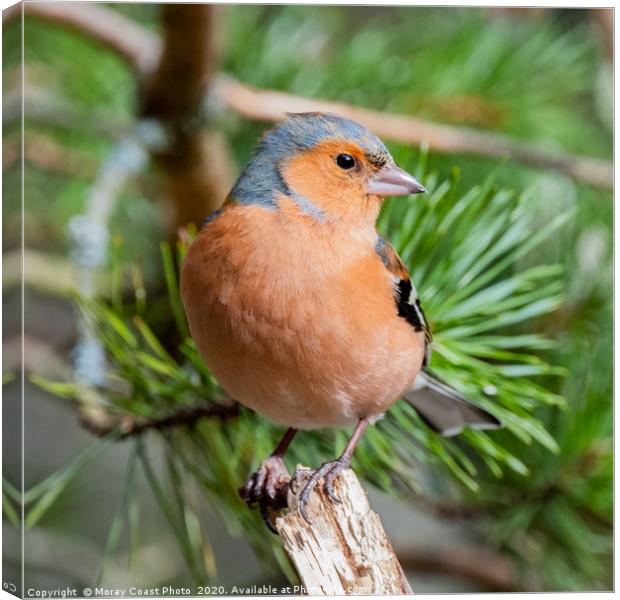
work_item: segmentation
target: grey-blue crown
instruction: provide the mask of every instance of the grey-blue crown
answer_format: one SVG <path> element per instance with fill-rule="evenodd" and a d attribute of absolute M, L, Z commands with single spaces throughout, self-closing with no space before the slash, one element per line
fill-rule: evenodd
<path fill-rule="evenodd" d="M 281 170 L 286 161 L 294 156 L 300 151 L 308 150 L 327 140 L 334 139 L 357 143 L 368 157 L 381 163 L 388 159 L 390 153 L 380 139 L 363 126 L 351 120 L 330 113 L 296 113 L 287 115 L 287 118 L 266 133 L 259 143 L 250 161 L 231 190 L 231 197 L 240 204 L 258 204 L 270 207 L 275 207 L 275 193 L 279 192 L 291 197 L 293 196 L 282 177 Z"/>
<path fill-rule="evenodd" d="M 266 134 L 260 144 L 260 149 L 269 151 L 310 149 L 329 139 L 339 139 L 356 143 L 370 156 L 388 154 L 387 149 L 380 139 L 363 126 L 351 120 L 329 113 L 314 113 L 288 113 L 287 118 Z"/>

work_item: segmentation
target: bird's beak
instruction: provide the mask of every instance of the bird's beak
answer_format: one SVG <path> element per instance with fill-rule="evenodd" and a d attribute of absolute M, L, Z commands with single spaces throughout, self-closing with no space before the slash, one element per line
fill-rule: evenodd
<path fill-rule="evenodd" d="M 393 163 L 388 163 L 367 183 L 367 193 L 382 196 L 404 196 L 412 194 L 427 192 L 426 188 L 416 179 L 411 175 Z"/>

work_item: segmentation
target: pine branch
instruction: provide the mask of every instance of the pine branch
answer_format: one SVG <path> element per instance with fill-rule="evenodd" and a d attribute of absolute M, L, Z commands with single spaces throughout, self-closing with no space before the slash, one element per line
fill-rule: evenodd
<path fill-rule="evenodd" d="M 120 433 L 120 440 L 141 435 L 150 430 L 164 431 L 176 427 L 191 427 L 202 419 L 207 418 L 224 420 L 238 416 L 239 408 L 236 403 L 227 405 L 215 405 L 192 407 L 181 407 L 164 417 L 157 419 L 147 419 L 129 416 L 112 415 L 99 408 L 81 407 L 79 414 L 80 423 L 89 431 L 98 437 L 103 437 L 118 429 Z"/>

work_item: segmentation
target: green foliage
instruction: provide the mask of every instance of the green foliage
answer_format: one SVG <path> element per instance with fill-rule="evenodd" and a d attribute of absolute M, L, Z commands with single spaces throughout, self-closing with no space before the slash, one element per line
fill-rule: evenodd
<path fill-rule="evenodd" d="M 247 83 L 315 97 L 321 97 L 448 122 L 508 133 L 522 139 L 534 135 L 542 142 L 576 152 L 607 156 L 611 153 L 610 136 L 603 130 L 590 102 L 583 98 L 596 83 L 598 58 L 595 38 L 586 23 L 575 23 L 549 15 L 539 19 L 493 18 L 477 8 L 442 9 L 393 7 L 378 11 L 347 11 L 337 7 L 291 7 L 230 6 L 230 18 L 226 20 L 228 41 L 223 59 L 226 70 Z M 257 127 L 239 121 L 237 141 L 248 149 Z M 440 161 L 444 176 L 455 161 Z"/>
<path fill-rule="evenodd" d="M 21 516 L 17 513 L 21 508 L 22 499 L 21 494 L 9 481 L 3 478 L 2 483 L 2 504 L 3 516 L 7 518 L 8 522 L 15 527 L 20 527 L 21 521 Z M 15 506 L 17 503 L 17 509 Z"/>
<path fill-rule="evenodd" d="M 117 432 L 112 432 L 90 446 L 71 460 L 66 466 L 57 471 L 22 494 L 11 482 L 3 478 L 3 513 L 11 523 L 17 527 L 21 526 L 21 516 L 18 516 L 18 509 L 20 510 L 23 502 L 24 516 L 23 526 L 27 529 L 34 527 L 45 515 L 70 483 L 84 466 L 88 464 L 111 442 L 119 438 Z M 73 395 L 74 387 L 70 384 L 56 384 L 46 382 L 40 378 L 33 377 L 34 381 L 52 391 L 62 391 L 69 395 Z M 17 504 L 17 510 L 13 504 Z"/>
<path fill-rule="evenodd" d="M 404 497 L 422 493 L 420 463 L 432 466 L 434 474 L 462 498 L 470 495 L 484 504 L 486 492 L 480 493 L 480 477 L 490 476 L 491 480 L 509 473 L 523 481 L 535 467 L 522 459 L 522 445 L 541 445 L 547 453 L 559 451 L 556 442 L 536 416 L 537 408 L 563 406 L 563 398 L 532 379 L 565 373 L 539 357 L 553 345 L 541 335 L 516 331 L 528 321 L 556 309 L 562 301 L 560 271 L 557 266 L 534 265 L 522 271 L 515 270 L 516 263 L 567 221 L 571 214 L 562 214 L 534 235 L 527 201 L 488 182 L 460 196 L 457 178 L 442 183 L 433 174 L 423 177 L 430 192 L 423 200 L 388 202 L 379 222 L 409 265 L 436 335 L 432 366 L 458 388 L 497 414 L 506 425 L 504 432 L 468 432 L 457 438 L 443 438 L 428 429 L 409 405 L 401 401 L 365 436 L 353 462 L 359 474 L 380 489 Z M 248 511 L 236 495 L 237 488 L 273 447 L 282 431 L 243 408 L 239 416 L 225 421 L 205 419 L 189 429 L 174 429 L 164 434 L 168 491 L 151 467 L 140 442 L 137 456 L 151 489 L 178 540 L 189 569 L 197 581 L 208 581 L 209 572 L 200 556 L 205 544 L 204 530 L 194 524 L 198 518 L 188 501 L 188 489 L 197 487 L 234 533 L 242 530 L 266 565 L 273 567 L 273 557 L 283 569 L 289 568 L 275 539 L 267 535 L 257 513 Z M 111 307 L 100 301 L 79 299 L 80 308 L 106 349 L 111 365 L 106 388 L 90 390 L 76 384 L 45 384 L 49 390 L 97 403 L 106 413 L 125 417 L 159 419 L 181 407 L 216 404 L 222 394 L 187 336 L 172 355 L 145 321 L 147 309 L 136 315 L 136 305 Z M 339 453 L 344 442 L 344 432 L 302 432 L 290 451 L 290 467 L 299 462 L 314 465 Z M 177 287 L 176 268 L 186 248 L 180 243 L 177 264 L 166 244 L 162 250 L 172 316 L 179 331 L 187 331 Z M 108 548 L 116 547 L 119 525 L 115 519 Z M 125 495 L 118 515 L 126 515 Z M 128 467 L 128 480 L 134 467 L 132 458 Z"/>
<path fill-rule="evenodd" d="M 613 203 L 610 192 L 575 184 L 561 175 L 473 156 L 440 156 L 391 144 L 390 149 L 404 168 L 416 166 L 431 195 L 388 203 L 379 223 L 409 265 L 435 332 L 434 369 L 504 419 L 506 430 L 491 433 L 469 432 L 447 441 L 429 431 L 409 406 L 400 402 L 367 434 L 355 458 L 355 469 L 375 486 L 408 500 L 423 495 L 472 506 L 486 516 L 474 526 L 494 547 L 517 558 L 536 587 L 556 590 L 603 589 L 611 587 L 612 475 L 612 391 L 611 284 Z M 610 103 L 594 28 L 573 11 L 549 11 L 536 19 L 495 17 L 477 8 L 226 6 L 221 69 L 252 85 L 354 103 L 502 133 L 578 153 L 611 158 Z M 109 229 L 115 234 L 109 258 L 114 284 L 111 303 L 77 300 L 107 349 L 110 363 L 107 386 L 95 389 L 73 382 L 35 381 L 53 394 L 77 400 L 79 406 L 126 418 L 160 418 L 180 407 L 220 402 L 221 394 L 188 338 L 173 267 L 184 255 L 165 248 L 162 261 L 157 259 L 158 211 L 147 200 L 149 185 L 126 191 Z M 276 541 L 267 535 L 259 518 L 240 503 L 235 490 L 272 448 L 281 431 L 245 410 L 237 418 L 222 421 L 205 419 L 192 428 L 153 433 L 134 443 L 127 467 L 125 486 L 110 532 L 100 579 L 120 548 L 127 528 L 132 562 L 140 543 L 135 478 L 144 475 L 196 581 L 214 581 L 214 557 L 198 503 L 205 498 L 233 532 L 248 537 L 267 568 L 290 569 Z M 43 109 L 50 98 L 79 107 L 82 116 L 58 125 L 38 119 L 35 111 L 26 112 L 25 132 L 47 135 L 64 149 L 79 150 L 97 162 L 110 150 L 114 133 L 101 135 L 100 123 L 127 124 L 135 111 L 133 77 L 121 61 L 81 37 L 34 20 L 26 20 L 26 83 L 46 92 Z M 91 175 L 52 172 L 26 162 L 28 245 L 60 254 L 66 251 L 64 228 L 69 218 L 82 210 Z M 54 502 L 95 455 L 108 448 L 116 433 L 25 493 L 25 510 L 29 526 L 43 526 Z M 338 432 L 299 433 L 288 463 L 315 464 L 340 452 L 347 434 Z M 210 122 L 227 136 L 238 164 L 244 164 L 263 126 L 214 110 Z M 19 67 L 20 28 L 16 23 L 5 32 L 4 80 L 8 89 Z M 3 482 L 3 512 L 17 525 L 23 498 L 9 482 Z M 156 28 L 156 5 L 117 5 L 113 8 Z M 169 292 L 165 299 L 143 289 L 159 275 L 162 262 Z M 5 175 L 5 192 L 19 197 L 21 177 L 17 169 Z M 123 298 L 120 283 L 131 277 L 136 289 L 133 301 Z M 19 135 L 19 120 L 7 124 L 5 135 Z M 165 465 L 156 464 L 149 450 L 164 452 Z"/>

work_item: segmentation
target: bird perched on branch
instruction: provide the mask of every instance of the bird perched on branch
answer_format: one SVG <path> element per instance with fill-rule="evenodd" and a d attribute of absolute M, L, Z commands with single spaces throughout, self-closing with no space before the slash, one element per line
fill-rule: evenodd
<path fill-rule="evenodd" d="M 264 135 L 221 209 L 209 217 L 188 251 L 182 271 L 181 291 L 191 333 L 206 364 L 229 396 L 267 418 L 289 428 L 278 446 L 239 492 L 250 505 L 258 503 L 264 516 L 291 479 L 282 459 L 297 429 L 355 427 L 352 437 L 340 457 L 317 468 L 300 493 L 300 511 L 305 517 L 308 498 L 321 479 L 328 495 L 334 500 L 333 479 L 349 465 L 355 446 L 365 430 L 404 395 L 428 425 L 442 434 L 453 435 L 467 426 L 480 429 L 499 427 L 499 420 L 435 377 L 429 370 L 431 332 L 408 271 L 388 241 L 374 227 L 384 197 L 425 193 L 423 185 L 396 165 L 385 145 L 362 125 L 329 113 L 292 114 Z M 411 390 L 426 384 L 430 392 L 420 396 Z"/>

